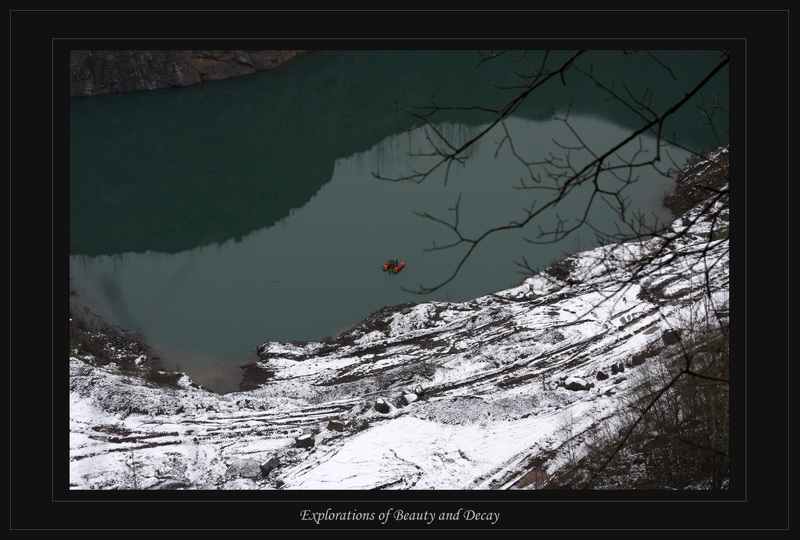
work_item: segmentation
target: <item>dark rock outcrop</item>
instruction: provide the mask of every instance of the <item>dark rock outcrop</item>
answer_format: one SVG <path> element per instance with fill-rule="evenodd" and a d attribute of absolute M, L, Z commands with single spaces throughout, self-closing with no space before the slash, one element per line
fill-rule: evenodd
<path fill-rule="evenodd" d="M 674 192 L 664 198 L 664 206 L 671 211 L 676 218 L 682 216 L 690 209 L 707 200 L 716 193 L 727 192 L 729 181 L 729 156 L 727 151 L 720 153 L 715 160 L 700 160 L 683 168 L 679 173 L 675 181 Z M 727 222 L 728 214 L 726 210 L 725 214 Z"/>
<path fill-rule="evenodd" d="M 70 93 L 71 97 L 100 95 L 189 86 L 204 81 L 219 80 L 274 68 L 297 55 L 301 51 L 293 50 L 76 50 L 70 52 Z"/>

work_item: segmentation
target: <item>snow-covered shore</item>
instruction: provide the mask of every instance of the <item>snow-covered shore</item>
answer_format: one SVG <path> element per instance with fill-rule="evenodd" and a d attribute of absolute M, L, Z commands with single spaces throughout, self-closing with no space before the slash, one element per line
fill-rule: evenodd
<path fill-rule="evenodd" d="M 726 226 L 714 210 L 715 222 L 697 218 L 699 206 L 671 226 L 680 236 L 666 251 L 658 239 L 598 248 L 571 256 L 561 262 L 562 273 L 542 271 L 513 288 L 462 303 L 430 302 L 384 308 L 329 342 L 266 343 L 259 348 L 261 379 L 255 389 L 219 395 L 194 386 L 185 375 L 175 386 L 154 385 L 113 365 L 100 366 L 76 354 L 70 358 L 69 475 L 70 489 L 303 490 L 503 490 L 542 488 L 570 460 L 583 451 L 592 431 L 617 414 L 627 395 L 636 390 L 649 357 L 677 348 L 676 335 L 691 321 L 705 321 L 728 307 L 728 237 L 709 234 Z M 632 274 L 625 261 L 639 261 L 654 257 L 646 272 Z"/>

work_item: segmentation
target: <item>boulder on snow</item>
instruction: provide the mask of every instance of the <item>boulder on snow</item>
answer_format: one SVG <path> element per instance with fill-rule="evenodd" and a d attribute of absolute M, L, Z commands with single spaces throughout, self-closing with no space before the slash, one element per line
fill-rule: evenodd
<path fill-rule="evenodd" d="M 382 398 L 378 398 L 376 401 L 375 406 L 374 405 L 375 410 L 383 414 L 385 414 L 389 412 L 390 411 L 390 407 L 388 403 Z"/>
<path fill-rule="evenodd" d="M 564 387 L 569 390 L 575 391 L 582 390 L 586 390 L 590 389 L 593 385 L 585 380 L 581 378 L 575 377 L 568 377 L 564 382 Z"/>
<path fill-rule="evenodd" d="M 413 393 L 407 392 L 403 394 L 402 394 L 400 398 L 402 403 L 405 405 L 408 405 L 412 403 L 417 400 L 417 395 Z"/>
<path fill-rule="evenodd" d="M 280 461 L 277 457 L 273 457 L 260 465 L 260 470 L 263 476 L 267 476 L 270 472 L 280 466 Z"/>
<path fill-rule="evenodd" d="M 328 422 L 327 429 L 330 431 L 344 432 L 344 424 L 338 421 L 332 420 Z"/>
<path fill-rule="evenodd" d="M 309 434 L 305 434 L 300 436 L 295 439 L 296 446 L 299 448 L 309 448 L 314 446 L 315 442 L 313 435 Z"/>
<path fill-rule="evenodd" d="M 608 375 L 604 372 L 601 370 L 599 370 L 596 375 L 597 380 L 603 380 L 608 379 Z"/>
<path fill-rule="evenodd" d="M 397 397 L 394 403 L 396 407 L 400 408 L 404 407 L 417 400 L 417 396 L 413 393 L 409 392 L 405 392 Z"/>

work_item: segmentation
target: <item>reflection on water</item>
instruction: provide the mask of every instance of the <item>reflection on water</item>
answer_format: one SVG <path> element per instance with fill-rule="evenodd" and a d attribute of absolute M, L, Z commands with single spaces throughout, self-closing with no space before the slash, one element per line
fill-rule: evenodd
<path fill-rule="evenodd" d="M 381 307 L 410 301 L 443 300 L 461 301 L 516 285 L 522 278 L 514 262 L 524 257 L 531 267 L 543 267 L 579 246 L 590 247 L 594 238 L 583 231 L 555 244 L 533 245 L 525 241 L 560 223 L 574 223 L 586 208 L 592 190 L 580 186 L 522 230 L 503 231 L 481 243 L 455 278 L 431 295 L 421 296 L 402 290 L 435 286 L 449 278 L 468 246 L 461 243 L 449 250 L 425 251 L 457 240 L 452 229 L 416 213 L 426 213 L 452 224 L 458 201 L 459 232 L 468 237 L 527 216 L 525 209 L 544 207 L 553 191 L 516 189 L 529 180 L 529 171 L 512 153 L 507 141 L 497 149 L 504 132 L 494 132 L 473 149 L 468 167 L 454 166 L 446 183 L 435 174 L 420 184 L 377 180 L 373 173 L 393 178 L 430 165 L 426 157 L 409 158 L 430 151 L 424 132 L 398 132 L 417 123 L 406 115 L 394 114 L 397 103 L 408 108 L 427 103 L 432 95 L 441 105 L 501 107 L 519 91 L 519 73 L 558 68 L 572 51 L 514 51 L 477 65 L 475 51 L 393 50 L 389 51 L 315 51 L 296 58 L 288 68 L 183 89 L 70 100 L 69 201 L 70 277 L 97 313 L 124 328 L 140 332 L 169 369 L 181 368 L 199 383 L 219 390 L 236 389 L 239 370 L 234 367 L 253 358 L 254 349 L 263 342 L 319 339 L 339 332 Z M 542 162 L 554 154 L 577 168 L 586 158 L 568 127 L 572 127 L 596 153 L 640 125 L 640 118 L 619 101 L 606 99 L 593 80 L 570 70 L 567 85 L 546 83 L 518 109 L 506 127 L 524 160 Z M 719 51 L 608 51 L 584 53 L 573 65 L 637 96 L 646 96 L 653 110 L 661 111 L 686 94 L 719 58 Z M 436 117 L 436 127 L 454 139 L 464 140 L 497 116 L 489 110 L 450 110 Z M 667 120 L 663 130 L 679 135 L 680 143 L 696 149 L 715 147 L 692 105 Z M 666 180 L 642 168 L 640 181 L 623 190 L 645 213 L 664 218 L 659 202 Z M 587 216 L 594 227 L 612 228 L 614 200 L 598 198 Z M 625 149 L 620 159 L 646 159 L 655 153 L 652 139 Z M 727 101 L 727 73 L 703 91 Z M 385 260 L 397 258 L 408 264 L 397 276 L 379 271 Z M 620 182 L 608 176 L 598 179 L 606 189 L 618 188 Z M 570 126 L 551 117 L 570 109 Z M 552 162 L 550 171 L 558 175 L 564 162 Z M 678 152 L 673 158 L 678 166 L 686 158 Z"/>
<path fill-rule="evenodd" d="M 425 251 L 429 246 L 450 244 L 456 238 L 450 229 L 414 213 L 425 212 L 450 221 L 454 202 L 460 198 L 459 226 L 465 236 L 478 236 L 483 230 L 523 218 L 534 197 L 542 205 L 550 192 L 515 189 L 529 172 L 504 146 L 496 156 L 498 131 L 474 148 L 469 167 L 453 169 L 446 185 L 435 175 L 420 184 L 376 180 L 374 172 L 397 174 L 426 165 L 423 160 L 408 157 L 409 149 L 424 151 L 427 139 L 418 131 L 386 138 L 370 150 L 336 160 L 331 177 L 307 203 L 273 225 L 256 230 L 242 237 L 172 253 L 152 252 L 70 256 L 70 275 L 96 312 L 145 337 L 168 369 L 180 368 L 200 384 L 220 391 L 235 390 L 241 373 L 234 366 L 254 359 L 255 348 L 263 342 L 318 339 L 337 333 L 380 307 L 411 301 L 444 300 L 461 301 L 516 285 L 522 278 L 513 262 L 524 256 L 531 266 L 545 266 L 579 244 L 590 248 L 593 236 L 582 234 L 552 245 L 532 246 L 523 239 L 554 227 L 557 219 L 574 220 L 584 212 L 589 193 L 579 191 L 521 231 L 506 231 L 490 238 L 476 250 L 456 279 L 434 294 L 422 297 L 400 289 L 434 285 L 449 277 L 467 245 L 441 251 Z M 563 122 L 513 119 L 506 126 L 527 160 L 538 160 L 562 149 L 553 142 L 570 143 L 570 133 Z M 668 221 L 660 200 L 669 180 L 643 170 L 640 181 L 627 187 L 624 193 L 644 212 Z M 625 134 L 625 129 L 598 118 L 576 116 L 570 120 L 588 146 L 599 150 Z M 594 226 L 611 227 L 615 213 L 599 200 L 589 216 Z M 379 268 L 390 257 L 406 262 L 406 267 L 399 275 L 388 275 Z M 467 137 L 478 128 L 455 124 L 441 127 L 450 137 Z M 573 151 L 571 158 L 577 167 L 585 157 Z M 644 140 L 644 149 L 654 152 L 653 140 Z M 685 154 L 672 152 L 676 163 L 683 163 Z"/>

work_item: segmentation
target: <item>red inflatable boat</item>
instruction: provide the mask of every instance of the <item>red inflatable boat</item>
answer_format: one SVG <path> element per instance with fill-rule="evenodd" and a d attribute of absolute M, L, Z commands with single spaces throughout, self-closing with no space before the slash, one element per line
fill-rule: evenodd
<path fill-rule="evenodd" d="M 399 272 L 405 265 L 405 263 L 402 263 L 396 260 L 389 260 L 382 267 L 383 271 L 391 271 L 395 273 Z"/>

